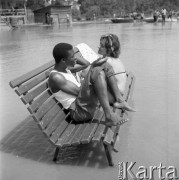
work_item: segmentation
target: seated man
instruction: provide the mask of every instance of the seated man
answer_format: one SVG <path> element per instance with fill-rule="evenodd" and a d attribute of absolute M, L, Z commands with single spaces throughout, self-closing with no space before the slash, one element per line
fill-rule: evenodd
<path fill-rule="evenodd" d="M 123 100 L 117 85 L 115 77 L 113 76 L 114 72 L 111 66 L 107 63 L 105 59 L 98 59 L 91 64 L 89 71 L 82 83 L 80 84 L 76 79 L 72 73 L 68 68 L 75 66 L 77 60 L 74 56 L 73 46 L 69 44 L 65 43 L 59 43 L 54 47 L 53 52 L 53 56 L 55 60 L 55 65 L 54 70 L 51 71 L 49 78 L 49 87 L 53 93 L 55 97 L 62 105 L 66 109 L 70 109 L 71 115 L 74 120 L 78 122 L 86 121 L 91 119 L 94 115 L 95 111 L 98 106 L 99 102 L 102 107 L 103 108 L 106 120 L 106 125 L 113 126 L 119 124 L 119 117 L 111 111 L 110 104 L 114 104 L 116 108 L 121 108 L 126 110 L 133 111 L 133 109 Z M 84 69 L 89 65 L 83 65 L 73 69 L 73 73 Z M 108 94 L 107 85 L 112 92 L 113 98 L 108 99 Z"/>

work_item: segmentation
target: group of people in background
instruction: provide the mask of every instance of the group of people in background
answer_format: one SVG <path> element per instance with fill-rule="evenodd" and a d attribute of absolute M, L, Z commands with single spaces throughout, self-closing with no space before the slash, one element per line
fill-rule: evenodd
<path fill-rule="evenodd" d="M 161 10 L 157 9 L 153 12 L 153 18 L 154 22 L 158 22 L 159 18 L 162 18 L 162 22 L 165 22 L 167 17 L 169 19 L 172 21 L 173 19 L 171 18 L 175 17 L 178 21 L 179 19 L 179 12 L 175 12 L 175 11 L 171 9 L 167 11 L 166 8 L 162 8 Z M 136 11 L 132 13 L 131 12 L 130 17 L 133 18 L 134 20 L 138 20 L 143 21 L 144 19 L 144 14 L 145 13 Z"/>
<path fill-rule="evenodd" d="M 131 15 L 131 17 L 135 20 L 141 20 L 141 22 L 144 18 L 144 13 L 142 12 L 133 12 Z"/>
<path fill-rule="evenodd" d="M 174 15 L 178 15 L 174 12 L 175 11 L 171 9 L 168 11 L 164 8 L 162 8 L 160 12 L 157 8 L 154 12 L 153 15 L 154 22 L 158 22 L 159 17 L 162 17 L 162 22 L 165 22 L 166 18 L 166 17 L 170 19 L 171 19 L 171 22 Z"/>

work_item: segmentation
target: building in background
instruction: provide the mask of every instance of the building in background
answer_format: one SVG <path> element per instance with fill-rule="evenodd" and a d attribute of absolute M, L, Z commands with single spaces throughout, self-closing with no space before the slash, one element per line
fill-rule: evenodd
<path fill-rule="evenodd" d="M 35 10 L 34 11 L 34 17 L 35 23 L 42 23 L 46 24 L 50 23 L 48 21 L 49 16 L 53 19 L 53 23 L 56 24 L 67 23 L 71 23 L 72 19 L 72 14 L 71 5 L 51 5 Z"/>

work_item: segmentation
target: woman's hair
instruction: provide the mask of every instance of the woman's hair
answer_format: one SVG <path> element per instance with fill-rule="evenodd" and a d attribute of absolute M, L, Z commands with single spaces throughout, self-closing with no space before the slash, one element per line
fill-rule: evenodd
<path fill-rule="evenodd" d="M 114 34 L 108 34 L 101 36 L 100 41 L 101 42 L 102 40 L 106 40 L 103 42 L 105 43 L 104 45 L 106 49 L 107 53 L 107 55 L 109 55 L 111 57 L 118 58 L 120 54 L 121 50 L 120 43 L 118 37 Z"/>
<path fill-rule="evenodd" d="M 68 51 L 73 49 L 73 46 L 71 44 L 65 43 L 60 43 L 56 45 L 55 46 L 53 49 L 53 56 L 55 60 L 56 64 L 58 64 L 62 59 L 67 58 L 68 54 Z"/>

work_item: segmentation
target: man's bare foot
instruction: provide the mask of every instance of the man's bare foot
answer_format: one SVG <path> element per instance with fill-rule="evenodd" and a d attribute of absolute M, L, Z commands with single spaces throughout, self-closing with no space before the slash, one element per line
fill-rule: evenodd
<path fill-rule="evenodd" d="M 114 126 L 121 125 L 128 121 L 128 119 L 126 118 L 122 118 L 113 113 L 112 114 L 111 112 L 110 117 L 106 117 L 105 125 L 108 126 Z"/>
<path fill-rule="evenodd" d="M 122 109 L 127 111 L 136 112 L 136 110 L 128 105 L 127 102 L 123 101 L 125 102 L 118 103 L 120 102 L 115 102 L 113 105 L 114 108 Z"/>

